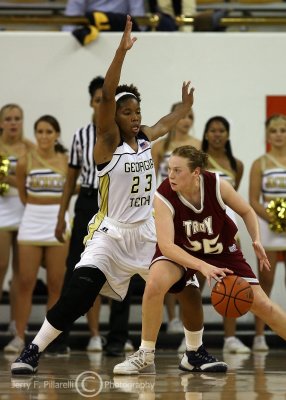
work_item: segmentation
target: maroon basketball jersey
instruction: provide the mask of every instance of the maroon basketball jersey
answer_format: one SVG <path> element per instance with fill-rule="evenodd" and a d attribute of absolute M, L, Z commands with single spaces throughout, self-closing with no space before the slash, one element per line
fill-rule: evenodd
<path fill-rule="evenodd" d="M 234 274 L 242 277 L 252 284 L 258 284 L 258 281 L 251 268 L 244 258 L 241 250 L 237 248 L 235 237 L 237 230 L 236 225 L 226 213 L 225 209 L 226 207 L 221 197 L 219 179 L 218 175 L 205 171 L 200 176 L 201 203 L 199 208 L 196 208 L 185 199 L 178 193 L 172 190 L 168 178 L 161 184 L 157 190 L 156 195 L 172 210 L 175 232 L 175 244 L 179 246 L 193 256 L 203 260 L 208 263 L 221 268 L 226 267 L 232 270 Z M 157 243 L 155 254 L 151 263 L 164 258 Z M 183 280 L 188 281 L 196 271 L 188 268 Z M 173 292 L 177 292 L 183 289 L 184 285 L 182 287 L 174 288 Z"/>
<path fill-rule="evenodd" d="M 210 172 L 204 171 L 200 176 L 201 203 L 199 208 L 196 208 L 190 203 L 179 193 L 172 190 L 168 178 L 158 187 L 156 195 L 171 209 L 173 216 L 175 232 L 175 244 L 183 248 L 196 257 L 203 255 L 211 255 L 225 253 L 232 253 L 237 251 L 236 243 L 234 237 L 237 232 L 237 228 L 235 224 L 228 216 L 225 211 L 226 207 L 223 202 L 220 193 L 219 177 L 215 174 Z"/>

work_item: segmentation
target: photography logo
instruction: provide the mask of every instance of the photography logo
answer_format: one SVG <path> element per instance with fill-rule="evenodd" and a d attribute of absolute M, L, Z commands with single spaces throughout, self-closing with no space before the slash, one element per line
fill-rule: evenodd
<path fill-rule="evenodd" d="M 75 387 L 77 392 L 83 397 L 89 398 L 94 397 L 96 397 L 102 391 L 103 387 L 103 383 L 102 379 L 99 374 L 93 371 L 85 371 L 80 374 L 77 377 L 75 381 Z"/>

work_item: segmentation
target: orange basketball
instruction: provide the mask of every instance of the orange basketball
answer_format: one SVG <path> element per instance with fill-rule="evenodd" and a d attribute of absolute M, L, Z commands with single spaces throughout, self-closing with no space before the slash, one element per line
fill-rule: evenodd
<path fill-rule="evenodd" d="M 218 313 L 225 317 L 233 318 L 237 318 L 247 313 L 251 307 L 253 300 L 253 291 L 250 284 L 244 279 L 235 275 L 227 275 L 221 282 L 217 282 L 213 288 L 211 294 L 211 303 Z"/>

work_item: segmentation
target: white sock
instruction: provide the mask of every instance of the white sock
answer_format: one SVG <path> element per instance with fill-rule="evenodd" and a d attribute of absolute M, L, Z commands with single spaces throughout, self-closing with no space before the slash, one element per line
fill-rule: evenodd
<path fill-rule="evenodd" d="M 226 342 L 230 341 L 236 338 L 234 337 L 236 336 L 227 336 L 229 337 L 225 337 L 224 340 Z"/>
<path fill-rule="evenodd" d="M 203 328 L 199 331 L 189 331 L 184 328 L 185 335 L 186 341 L 186 347 L 188 351 L 195 351 L 202 345 L 203 341 L 202 342 L 203 332 L 204 328 Z"/>
<path fill-rule="evenodd" d="M 50 324 L 46 318 L 45 318 L 44 322 L 35 338 L 33 339 L 32 343 L 37 345 L 39 348 L 39 352 L 40 352 L 44 351 L 49 344 L 57 337 L 59 336 L 59 335 L 62 331 L 56 329 Z"/>
<path fill-rule="evenodd" d="M 141 349 L 147 352 L 154 352 L 155 350 L 155 348 L 156 342 L 150 341 L 141 340 L 141 344 L 139 348 L 140 349 Z"/>

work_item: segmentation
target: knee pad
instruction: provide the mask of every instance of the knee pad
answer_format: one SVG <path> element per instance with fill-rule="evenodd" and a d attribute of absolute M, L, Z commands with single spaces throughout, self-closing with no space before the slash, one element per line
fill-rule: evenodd
<path fill-rule="evenodd" d="M 76 319 L 85 314 L 92 306 L 95 300 L 106 280 L 105 275 L 97 268 L 86 266 L 88 267 L 81 267 L 74 270 L 72 277 L 57 303 L 48 311 L 47 316 L 48 321 L 57 329 L 62 331 L 68 328 Z"/>

